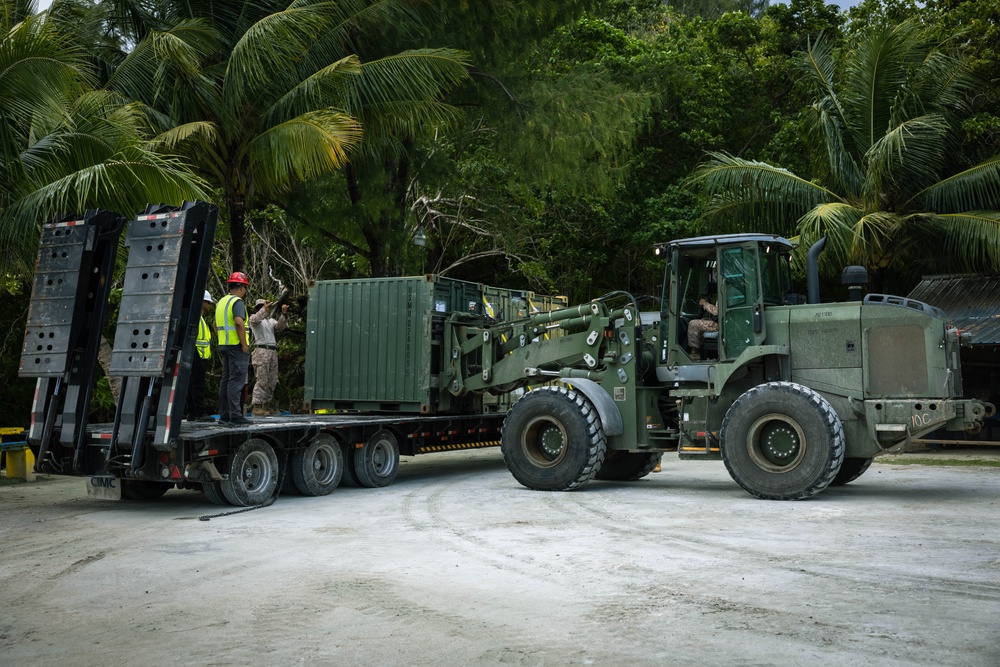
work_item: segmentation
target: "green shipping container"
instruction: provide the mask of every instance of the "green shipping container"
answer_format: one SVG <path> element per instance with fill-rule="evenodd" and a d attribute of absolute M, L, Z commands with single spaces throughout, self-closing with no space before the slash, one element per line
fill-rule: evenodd
<path fill-rule="evenodd" d="M 309 295 L 305 384 L 305 399 L 313 411 L 351 410 L 380 412 L 433 413 L 468 413 L 499 409 L 495 401 L 488 401 L 484 408 L 483 396 L 454 397 L 439 390 L 442 347 L 443 321 L 448 313 L 456 311 L 472 312 L 501 320 L 522 318 L 537 298 L 530 292 L 495 288 L 480 284 L 429 275 L 429 276 L 318 282 Z"/>

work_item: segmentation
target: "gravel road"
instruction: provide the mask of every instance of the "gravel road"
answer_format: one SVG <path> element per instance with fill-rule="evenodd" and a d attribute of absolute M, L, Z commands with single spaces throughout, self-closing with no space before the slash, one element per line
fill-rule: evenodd
<path fill-rule="evenodd" d="M 906 466 L 877 463 L 858 481 L 803 502 L 762 502 L 741 491 L 718 462 L 684 462 L 665 456 L 663 472 L 634 483 L 593 483 L 571 494 L 532 492 L 520 487 L 505 469 L 497 449 L 404 459 L 397 482 L 385 489 L 342 488 L 326 498 L 282 497 L 270 508 L 200 521 L 198 516 L 220 512 L 196 492 L 172 491 L 159 501 L 114 503 L 87 499 L 83 480 L 66 478 L 0 486 L 0 664 L 5 665 L 557 665 L 1000 665 L 1000 468 Z"/>

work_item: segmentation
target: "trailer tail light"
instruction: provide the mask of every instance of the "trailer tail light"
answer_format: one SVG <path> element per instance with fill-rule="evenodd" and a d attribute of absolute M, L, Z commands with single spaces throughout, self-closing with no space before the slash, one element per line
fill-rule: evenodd
<path fill-rule="evenodd" d="M 177 465 L 170 465 L 170 473 L 169 475 L 171 479 L 181 479 L 182 475 Z"/>
<path fill-rule="evenodd" d="M 166 466 L 168 462 L 168 455 L 165 453 L 161 453 L 159 457 L 159 461 L 161 465 Z"/>

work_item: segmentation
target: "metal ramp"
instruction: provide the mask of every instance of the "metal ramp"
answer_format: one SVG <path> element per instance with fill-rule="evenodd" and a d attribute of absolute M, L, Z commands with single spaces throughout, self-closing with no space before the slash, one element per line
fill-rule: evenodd
<path fill-rule="evenodd" d="M 143 445 L 149 429 L 154 427 L 153 448 L 168 452 L 173 446 L 182 421 L 190 371 L 195 352 L 195 342 L 218 216 L 218 207 L 202 202 L 186 202 L 180 207 L 150 206 L 130 223 L 126 237 L 129 253 L 109 374 L 123 377 L 109 456 L 126 455 L 132 474 L 140 470 L 146 462 L 142 460 Z"/>
<path fill-rule="evenodd" d="M 120 235 L 126 221 L 124 217 L 106 210 L 88 210 L 84 216 L 68 215 L 43 225 L 38 257 L 19 369 L 19 377 L 38 377 L 32 409 L 28 440 L 38 452 L 35 469 L 62 472 L 72 451 L 72 467 L 79 472 L 85 442 L 89 404 L 96 375 L 97 360 Z M 59 456 L 53 452 L 53 436 L 57 433 Z"/>

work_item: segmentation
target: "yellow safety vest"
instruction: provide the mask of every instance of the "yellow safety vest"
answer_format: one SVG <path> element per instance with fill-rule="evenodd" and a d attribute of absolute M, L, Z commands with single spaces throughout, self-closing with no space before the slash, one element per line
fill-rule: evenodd
<path fill-rule="evenodd" d="M 196 347 L 199 357 L 204 360 L 211 359 L 211 331 L 204 317 L 199 317 L 199 324 L 198 335 L 196 341 Z"/>
<path fill-rule="evenodd" d="M 241 343 L 235 326 L 234 307 L 235 303 L 242 300 L 235 295 L 229 294 L 220 299 L 216 308 L 215 317 L 218 336 L 218 344 L 221 346 L 239 346 Z"/>

